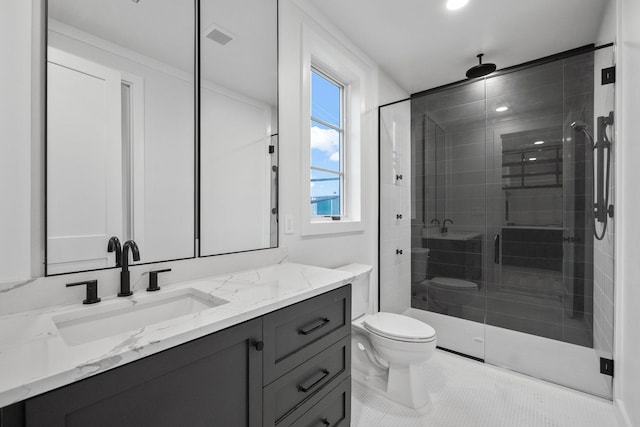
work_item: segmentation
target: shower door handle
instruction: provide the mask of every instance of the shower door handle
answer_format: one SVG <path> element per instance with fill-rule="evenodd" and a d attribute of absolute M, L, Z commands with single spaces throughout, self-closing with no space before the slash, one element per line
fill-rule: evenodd
<path fill-rule="evenodd" d="M 500 236 L 499 234 L 495 234 L 494 239 L 494 263 L 496 264 L 500 264 Z"/>

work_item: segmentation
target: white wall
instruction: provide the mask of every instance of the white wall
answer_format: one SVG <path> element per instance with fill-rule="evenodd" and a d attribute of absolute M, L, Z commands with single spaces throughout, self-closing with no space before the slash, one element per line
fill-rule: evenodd
<path fill-rule="evenodd" d="M 200 246 L 202 255 L 226 253 L 270 247 L 271 155 L 267 152 L 271 133 L 272 107 L 251 99 L 203 85 L 201 92 L 201 233 Z"/>
<path fill-rule="evenodd" d="M 1 1 L 0 6 L 0 54 L 3 59 L 0 69 L 0 236 L 2 243 L 0 247 L 0 282 L 17 280 L 29 277 L 31 272 L 31 177 L 31 128 L 30 124 L 31 112 L 31 15 L 32 9 L 30 1 Z"/>
<path fill-rule="evenodd" d="M 410 100 L 383 107 L 380 112 L 380 240 L 380 311 L 403 313 L 411 307 L 412 260 L 414 256 L 411 243 L 411 225 L 412 221 L 411 208 L 412 165 L 411 158 L 411 121 Z M 416 258 L 415 274 L 426 274 L 426 263 L 424 259 Z M 397 175 L 402 175 L 404 179 L 396 179 Z M 403 215 L 398 220 L 397 215 Z"/>
<path fill-rule="evenodd" d="M 309 236 L 301 236 L 301 185 L 309 185 L 307 176 L 300 169 L 302 123 L 309 118 L 301 116 L 301 76 L 302 64 L 301 45 L 302 27 L 306 26 L 322 37 L 341 46 L 357 58 L 357 62 L 368 64 L 375 74 L 375 87 L 367 89 L 377 93 L 377 67 L 322 16 L 303 3 L 298 3 L 315 16 L 314 20 L 291 0 L 284 0 L 279 3 L 280 12 L 279 21 L 279 62 L 280 168 L 280 244 L 288 248 L 291 261 L 306 263 L 327 267 L 335 267 L 354 262 L 374 265 L 374 270 L 371 277 L 377 282 L 377 195 L 377 138 L 375 125 L 376 107 L 368 109 L 362 119 L 362 219 L 365 229 L 358 232 Z M 293 234 L 284 234 L 284 218 L 290 215 L 293 220 Z"/>
<path fill-rule="evenodd" d="M 378 75 L 378 101 L 379 105 L 383 105 L 394 102 L 409 98 L 410 94 L 391 78 L 387 73 L 380 69 Z"/>
<path fill-rule="evenodd" d="M 616 156 L 617 215 L 616 232 L 616 282 L 615 353 L 616 361 L 615 396 L 622 409 L 626 411 L 630 425 L 640 426 L 640 340 L 638 336 L 638 326 L 640 322 L 640 257 L 640 222 L 638 221 L 640 209 L 640 198 L 638 192 L 638 184 L 640 180 L 640 169 L 637 165 L 640 158 L 640 144 L 638 144 L 638 117 L 640 117 L 640 80 L 638 76 L 640 68 L 640 4 L 637 0 L 618 0 L 618 63 L 617 72 L 618 89 L 617 93 L 618 149 Z"/>
<path fill-rule="evenodd" d="M 280 206 L 281 220 L 288 212 L 294 217 L 294 234 L 285 235 L 282 226 L 280 246 L 290 248 L 291 260 L 329 267 L 355 262 L 375 265 L 377 261 L 377 138 L 376 132 L 378 81 L 378 68 L 325 20 L 320 27 L 289 0 L 281 2 L 280 110 L 282 127 L 280 138 Z M 299 232 L 300 187 L 299 148 L 300 123 L 299 62 L 300 24 L 304 21 L 314 25 L 319 32 L 335 39 L 370 67 L 372 75 L 373 106 L 365 112 L 362 147 L 363 153 L 363 215 L 366 225 L 363 232 L 303 238 Z M 33 307 L 29 295 L 38 295 L 42 298 L 34 306 L 68 302 L 68 295 L 75 297 L 75 293 L 56 285 L 65 281 L 86 276 L 82 274 L 40 279 L 30 282 L 31 255 L 30 236 L 31 230 L 31 129 L 37 128 L 38 122 L 31 122 L 30 109 L 41 105 L 41 98 L 31 99 L 31 46 L 32 20 L 30 2 L 2 2 L 0 31 L 2 36 L 3 57 L 9 59 L 2 69 L 2 130 L 3 142 L 1 146 L 3 204 L 0 213 L 0 224 L 3 242 L 0 259 L 0 290 L 3 294 L 3 305 L 12 294 L 11 304 L 6 304 L 0 314 Z M 110 270 L 96 275 L 101 277 L 101 294 L 106 297 L 116 291 L 117 271 Z M 379 86 L 386 100 L 392 100 L 402 90 L 386 77 Z M 224 264 L 225 259 L 247 259 L 247 265 L 257 263 L 262 252 L 217 258 L 215 263 Z M 187 265 L 211 264 L 207 260 L 183 261 Z M 158 265 L 135 268 L 143 273 Z M 180 216 L 175 223 L 190 221 L 191 217 L 183 221 Z M 163 263 L 176 268 L 180 263 Z M 34 73 L 39 76 L 39 68 L 34 67 Z M 167 283 L 175 280 L 167 275 Z M 25 294 L 16 291 L 21 289 L 28 290 Z M 377 271 L 371 276 L 377 280 Z"/>

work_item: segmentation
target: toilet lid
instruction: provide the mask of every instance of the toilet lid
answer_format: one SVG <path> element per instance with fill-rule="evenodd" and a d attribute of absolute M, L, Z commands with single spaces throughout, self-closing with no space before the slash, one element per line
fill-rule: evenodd
<path fill-rule="evenodd" d="M 364 321 L 365 328 L 371 332 L 387 338 L 401 341 L 422 342 L 427 342 L 435 339 L 436 332 L 431 326 L 421 321 L 402 315 L 391 313 L 381 312 L 368 316 Z"/>
<path fill-rule="evenodd" d="M 444 288 L 449 288 L 461 290 L 477 290 L 477 285 L 476 283 L 464 280 L 446 277 L 436 277 L 430 280 L 430 284 L 436 286 Z"/>

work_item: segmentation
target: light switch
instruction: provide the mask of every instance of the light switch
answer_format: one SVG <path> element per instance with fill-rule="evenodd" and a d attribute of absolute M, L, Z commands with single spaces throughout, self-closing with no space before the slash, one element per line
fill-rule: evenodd
<path fill-rule="evenodd" d="M 284 233 L 287 234 L 293 234 L 294 231 L 293 226 L 293 216 L 290 214 L 286 214 L 284 220 L 285 218 L 284 225 Z"/>

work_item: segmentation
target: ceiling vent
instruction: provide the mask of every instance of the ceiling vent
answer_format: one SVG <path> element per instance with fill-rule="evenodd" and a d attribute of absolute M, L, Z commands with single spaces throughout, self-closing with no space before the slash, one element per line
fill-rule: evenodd
<path fill-rule="evenodd" d="M 206 37 L 223 46 L 227 45 L 231 41 L 235 38 L 226 32 L 218 28 L 214 28 L 209 32 L 207 33 Z"/>

